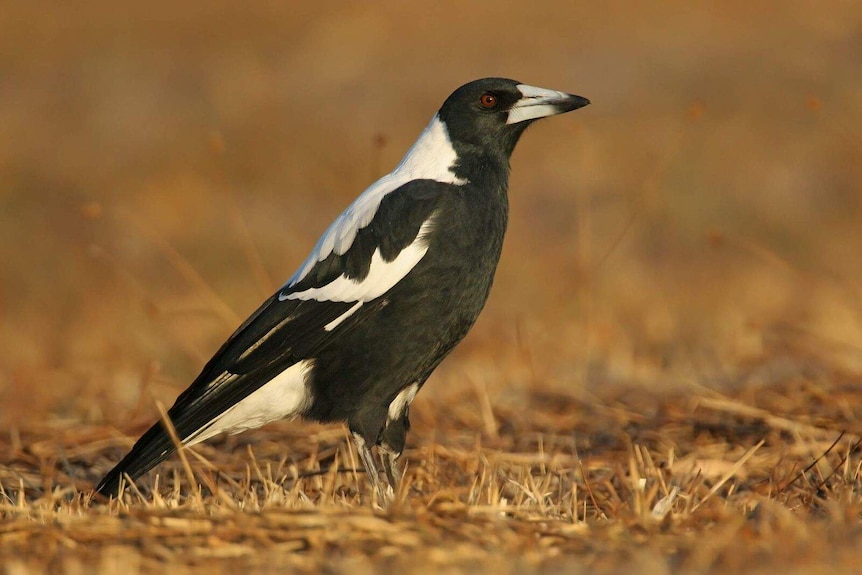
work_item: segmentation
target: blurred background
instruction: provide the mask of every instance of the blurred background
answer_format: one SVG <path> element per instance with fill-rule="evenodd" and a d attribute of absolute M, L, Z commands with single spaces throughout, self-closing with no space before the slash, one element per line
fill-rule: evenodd
<path fill-rule="evenodd" d="M 439 399 L 466 385 L 483 386 L 495 401 L 513 400 L 538 388 L 583 395 L 619 383 L 655 388 L 690 384 L 722 387 L 798 377 L 859 378 L 862 367 L 862 5 L 854 1 L 731 1 L 719 3 L 542 2 L 274 2 L 270 0 L 129 3 L 94 0 L 86 3 L 9 2 L 0 11 L 0 422 L 4 428 L 49 416 L 118 424 L 134 415 L 153 420 L 153 397 L 170 403 L 241 320 L 293 272 L 330 221 L 371 182 L 392 168 L 452 89 L 479 76 L 501 76 L 589 97 L 593 106 L 531 127 L 515 151 L 510 189 L 511 222 L 492 298 L 471 335 L 435 375 L 423 395 Z"/>

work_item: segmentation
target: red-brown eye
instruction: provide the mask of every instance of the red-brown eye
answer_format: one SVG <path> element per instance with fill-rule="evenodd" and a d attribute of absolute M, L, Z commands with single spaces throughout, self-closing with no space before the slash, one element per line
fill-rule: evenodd
<path fill-rule="evenodd" d="M 495 107 L 497 103 L 497 98 L 492 94 L 486 93 L 481 96 L 479 101 L 481 106 L 488 109 Z"/>

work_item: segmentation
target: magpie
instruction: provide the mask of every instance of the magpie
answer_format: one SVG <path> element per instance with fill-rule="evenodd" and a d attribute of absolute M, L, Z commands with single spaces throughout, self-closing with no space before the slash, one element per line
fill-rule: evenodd
<path fill-rule="evenodd" d="M 508 216 L 507 194 L 510 156 L 522 133 L 534 120 L 579 109 L 591 103 L 585 98 L 501 78 L 485 78 L 465 84 L 451 94 L 395 169 L 371 185 L 329 226 L 298 271 L 227 339 L 187 390 L 178 396 L 168 415 L 183 446 L 190 446 L 222 433 L 234 434 L 285 418 L 301 417 L 320 422 L 346 422 L 372 487 L 382 501 L 390 497 L 401 476 L 398 463 L 409 428 L 409 406 L 432 372 L 470 330 L 487 300 L 501 252 Z M 162 422 L 157 422 L 137 441 L 129 453 L 103 478 L 94 491 L 105 496 L 117 495 L 122 478 L 136 479 L 170 456 L 176 449 Z M 375 448 L 389 484 L 384 488 L 371 448 Z"/>

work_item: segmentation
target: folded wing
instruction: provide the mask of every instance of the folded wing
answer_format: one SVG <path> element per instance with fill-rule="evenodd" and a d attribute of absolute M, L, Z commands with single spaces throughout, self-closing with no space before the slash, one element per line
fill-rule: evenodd
<path fill-rule="evenodd" d="M 302 395 L 304 380 L 316 356 L 346 332 L 376 313 L 389 290 L 406 276 L 428 251 L 427 238 L 437 224 L 435 214 L 439 201 L 450 185 L 432 180 L 414 180 L 385 195 L 367 225 L 357 230 L 349 249 L 340 254 L 332 251 L 265 301 L 226 341 L 187 390 L 178 397 L 168 414 L 183 444 L 192 444 L 222 432 L 237 432 L 284 417 L 301 414 L 313 398 Z M 131 451 L 99 484 L 97 491 L 106 495 L 115 494 L 123 473 L 135 479 L 169 456 L 175 448 L 160 422 L 144 434 Z"/>

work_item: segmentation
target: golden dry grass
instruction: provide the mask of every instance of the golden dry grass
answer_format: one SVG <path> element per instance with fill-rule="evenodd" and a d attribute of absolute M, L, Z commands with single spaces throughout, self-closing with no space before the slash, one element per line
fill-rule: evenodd
<path fill-rule="evenodd" d="M 23 1 L 0 9 L 0 502 L 0 566 L 6 573 L 271 572 L 443 572 L 856 573 L 861 559 L 860 478 L 862 423 L 862 78 L 862 10 L 852 2 L 728 2 L 713 6 L 672 2 L 650 7 L 625 3 L 381 3 L 161 2 L 129 7 L 98 0 L 83 6 Z M 177 395 L 236 324 L 294 268 L 332 217 L 368 183 L 391 167 L 450 90 L 469 79 L 492 74 L 583 94 L 594 106 L 530 129 L 513 157 L 510 229 L 492 298 L 476 328 L 416 399 L 404 487 L 391 509 L 377 509 L 341 427 L 288 422 L 208 443 L 189 455 L 195 486 L 175 457 L 110 504 L 89 501 L 88 490 Z"/>
<path fill-rule="evenodd" d="M 340 427 L 284 424 L 200 448 L 193 460 L 200 492 L 190 488 L 179 462 L 163 465 L 156 479 L 126 490 L 119 500 L 106 505 L 91 502 L 85 490 L 131 442 L 110 428 L 57 419 L 3 441 L 3 452 L 12 454 L 0 467 L 3 499 L 0 549 L 12 574 L 39 567 L 57 571 L 98 568 L 107 573 L 122 563 L 125 573 L 146 572 L 165 568 L 232 572 L 243 566 L 270 572 L 375 569 L 396 571 L 461 570 L 476 566 L 499 572 L 541 572 L 567 569 L 607 572 L 637 568 L 649 572 L 760 572 L 780 565 L 797 571 L 817 568 L 850 573 L 856 570 L 862 533 L 859 525 L 862 454 L 858 432 L 847 431 L 847 406 L 859 407 L 862 392 L 846 382 L 799 379 L 780 386 L 726 395 L 697 388 L 656 397 L 637 389 L 623 389 L 584 401 L 560 394 L 536 392 L 524 403 L 499 400 L 487 411 L 481 407 L 492 400 L 472 391 L 440 401 L 419 401 L 404 486 L 389 509 L 379 509 Z"/>

